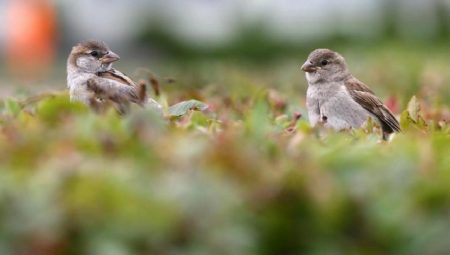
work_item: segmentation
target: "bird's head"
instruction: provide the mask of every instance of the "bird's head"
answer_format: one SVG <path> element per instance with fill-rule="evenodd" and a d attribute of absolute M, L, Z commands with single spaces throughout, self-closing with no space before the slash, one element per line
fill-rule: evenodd
<path fill-rule="evenodd" d="M 306 74 L 307 79 L 311 83 L 322 81 L 326 82 L 335 81 L 340 78 L 343 78 L 349 75 L 349 72 L 345 60 L 339 53 L 332 51 L 328 49 L 317 49 L 311 52 L 306 61 L 301 68 Z"/>
<path fill-rule="evenodd" d="M 99 41 L 89 40 L 90 41 L 85 41 L 78 44 L 73 47 L 69 56 L 68 61 L 68 65 L 84 72 L 94 73 L 106 71 L 112 68 L 112 63 L 120 59 L 118 55 L 110 50 L 108 46 L 103 42 Z"/>

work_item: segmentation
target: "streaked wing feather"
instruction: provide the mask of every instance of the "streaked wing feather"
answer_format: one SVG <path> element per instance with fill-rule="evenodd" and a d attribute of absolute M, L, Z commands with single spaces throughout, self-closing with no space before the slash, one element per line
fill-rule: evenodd
<path fill-rule="evenodd" d="M 354 100 L 358 103 L 365 109 L 375 116 L 380 122 L 384 131 L 389 133 L 396 132 L 400 132 L 400 127 L 399 123 L 390 110 L 384 105 L 380 99 L 375 96 L 373 92 L 367 86 L 361 82 L 353 78 L 349 80 L 345 83 L 347 90 Z"/>
<path fill-rule="evenodd" d="M 115 80 L 98 77 L 94 79 L 94 81 L 99 90 L 102 91 L 108 95 L 108 97 L 113 98 L 121 98 L 125 97 L 130 101 L 136 103 L 140 103 L 140 100 L 136 90 L 136 86 L 130 86 L 123 83 L 118 82 Z"/>
<path fill-rule="evenodd" d="M 347 80 L 345 84 L 346 87 L 349 92 L 352 91 L 358 91 L 370 93 L 370 94 L 375 95 L 373 91 L 370 88 L 360 81 L 354 78 L 350 78 L 352 79 Z"/>
<path fill-rule="evenodd" d="M 99 72 L 98 71 L 97 76 L 107 79 L 110 79 L 126 85 L 133 86 L 135 86 L 135 83 L 127 76 L 121 72 L 115 69 L 113 69 L 103 72 Z"/>

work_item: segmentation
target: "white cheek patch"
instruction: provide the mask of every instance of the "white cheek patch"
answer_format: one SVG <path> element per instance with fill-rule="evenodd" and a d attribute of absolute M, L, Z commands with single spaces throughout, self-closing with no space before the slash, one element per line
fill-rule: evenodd
<path fill-rule="evenodd" d="M 84 57 L 79 57 L 76 62 L 77 66 L 80 68 L 90 72 L 97 72 L 100 66 L 99 65 L 96 60 L 88 57 L 82 56 Z"/>
<path fill-rule="evenodd" d="M 84 57 L 81 57 L 77 59 L 76 63 L 78 67 L 83 68 L 87 68 L 85 67 L 89 66 L 89 61 L 88 59 Z"/>

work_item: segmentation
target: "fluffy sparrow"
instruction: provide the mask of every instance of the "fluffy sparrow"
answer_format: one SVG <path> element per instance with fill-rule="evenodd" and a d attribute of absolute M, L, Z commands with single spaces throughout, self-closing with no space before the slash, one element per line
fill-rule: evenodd
<path fill-rule="evenodd" d="M 112 67 L 112 63 L 120 59 L 118 55 L 110 50 L 110 49 L 104 42 L 96 41 L 85 41 L 78 44 L 73 47 L 67 61 L 67 84 L 70 91 L 70 97 L 72 101 L 80 101 L 96 109 L 103 107 L 112 101 L 119 113 L 125 113 L 130 102 L 142 105 L 147 102 L 145 88 L 145 84 L 136 85 L 130 78 Z M 151 103 L 156 103 L 153 99 Z"/>
<path fill-rule="evenodd" d="M 307 97 L 307 107 L 310 124 L 313 126 L 321 122 L 325 127 L 330 127 L 336 130 L 359 128 L 371 117 L 378 121 L 382 129 L 382 136 L 384 140 L 388 139 L 390 134 L 400 131 L 400 125 L 392 113 L 374 93 L 363 83 L 351 75 L 344 58 L 339 54 L 328 49 L 315 49 L 308 57 L 308 58 L 301 68 L 306 74 L 306 78 L 308 82 Z"/>

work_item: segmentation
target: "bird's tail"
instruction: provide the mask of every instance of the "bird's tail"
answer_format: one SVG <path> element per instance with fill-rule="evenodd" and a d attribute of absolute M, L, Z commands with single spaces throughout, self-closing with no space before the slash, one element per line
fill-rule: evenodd
<path fill-rule="evenodd" d="M 400 132 L 401 130 L 399 122 L 397 120 L 390 110 L 384 106 L 380 109 L 383 115 L 379 117 L 379 118 L 383 133 L 383 139 L 386 140 L 388 139 L 389 135 L 395 132 Z"/>

